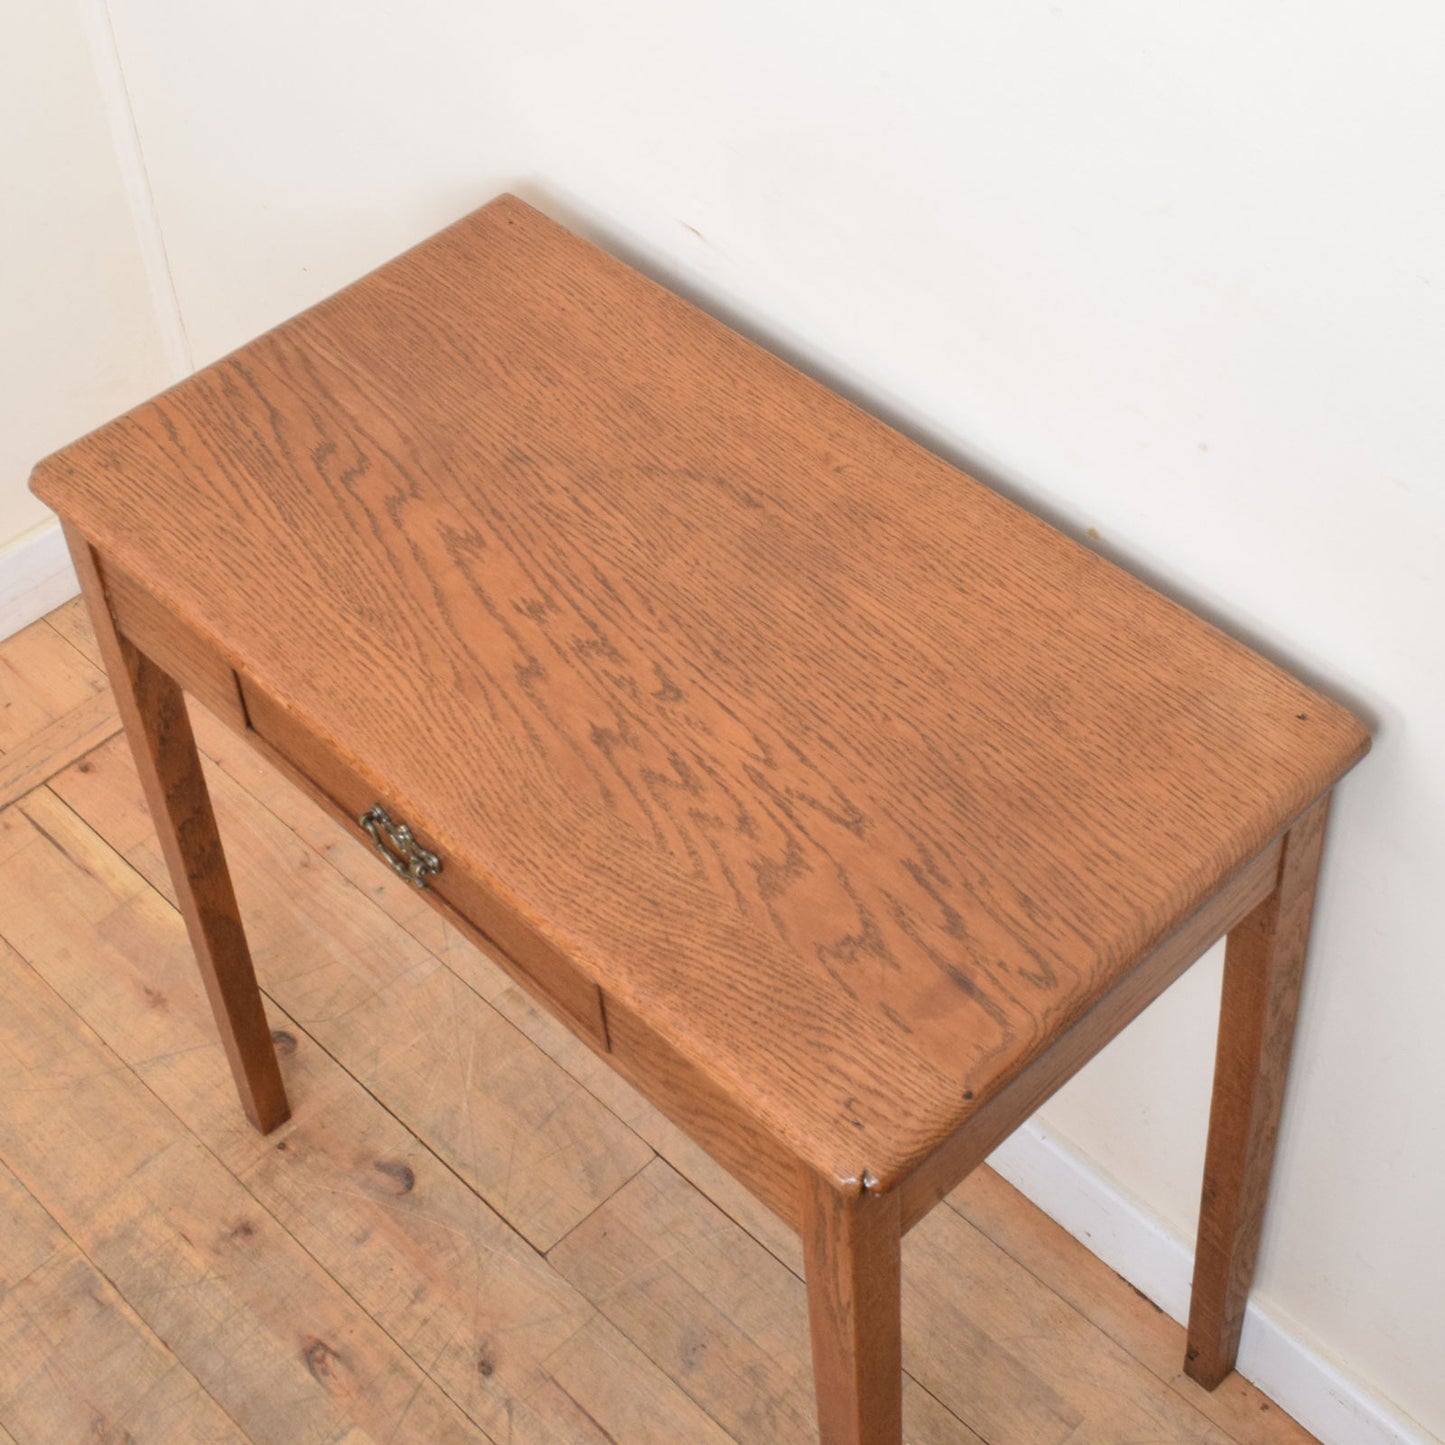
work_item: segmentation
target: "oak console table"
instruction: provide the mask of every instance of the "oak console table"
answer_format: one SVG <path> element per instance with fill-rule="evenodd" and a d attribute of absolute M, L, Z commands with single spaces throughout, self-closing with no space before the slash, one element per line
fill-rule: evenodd
<path fill-rule="evenodd" d="M 1202 621 L 516 199 L 504 196 L 314 308 L 40 464 L 33 487 L 62 517 L 244 1108 L 262 1131 L 286 1119 L 288 1107 L 181 693 L 189 690 L 352 827 L 603 1057 L 803 1235 L 821 1436 L 832 1445 L 895 1445 L 901 1438 L 900 1237 L 1213 942 L 1230 935 L 1186 1369 L 1210 1387 L 1231 1370 L 1258 1245 L 1330 789 L 1369 746 L 1358 719 Z"/>

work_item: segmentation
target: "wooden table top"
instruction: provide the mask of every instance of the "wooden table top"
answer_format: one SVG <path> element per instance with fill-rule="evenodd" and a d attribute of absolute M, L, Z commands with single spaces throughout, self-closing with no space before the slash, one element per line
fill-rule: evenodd
<path fill-rule="evenodd" d="M 888 1188 L 1017 1073 L 1361 757 L 1369 738 L 1355 717 L 1149 588 L 514 198 L 503 197 L 339 294 L 40 464 L 35 490 L 371 777 L 446 859 L 457 859 L 814 1167 Z"/>

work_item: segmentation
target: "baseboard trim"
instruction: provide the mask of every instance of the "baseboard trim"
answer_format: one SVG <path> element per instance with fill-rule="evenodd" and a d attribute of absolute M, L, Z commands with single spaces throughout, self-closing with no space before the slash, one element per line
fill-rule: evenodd
<path fill-rule="evenodd" d="M 37 526 L 0 551 L 0 638 L 8 637 L 77 594 L 79 586 L 60 527 L 53 521 Z"/>
<path fill-rule="evenodd" d="M 988 1162 L 1005 1179 L 1177 1322 L 1187 1320 L 1193 1249 L 1076 1151 L 1036 1122 L 1029 1121 L 992 1154 Z M 1438 1439 L 1303 1340 L 1291 1322 L 1253 1303 L 1248 1308 L 1239 1357 L 1238 1371 L 1326 1445 L 1439 1445 Z"/>

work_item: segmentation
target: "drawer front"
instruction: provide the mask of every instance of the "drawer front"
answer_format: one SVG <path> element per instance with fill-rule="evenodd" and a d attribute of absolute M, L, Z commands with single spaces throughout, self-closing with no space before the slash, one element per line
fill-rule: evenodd
<path fill-rule="evenodd" d="M 229 725 L 244 731 L 246 722 L 236 675 L 222 655 L 179 619 L 145 587 L 114 564 L 101 557 L 100 564 L 106 600 L 119 632 L 187 691 Z"/>
<path fill-rule="evenodd" d="M 422 893 L 429 903 L 567 1023 L 605 1051 L 608 1045 L 602 994 L 596 983 L 500 904 L 489 888 L 443 855 L 441 871 L 428 879 Z M 357 819 L 376 803 L 388 808 L 395 822 L 412 826 L 422 847 L 430 847 L 424 819 L 396 817 L 386 797 L 377 797 L 372 787 L 263 690 L 243 675 L 238 681 L 250 729 L 273 759 L 364 838 Z"/>

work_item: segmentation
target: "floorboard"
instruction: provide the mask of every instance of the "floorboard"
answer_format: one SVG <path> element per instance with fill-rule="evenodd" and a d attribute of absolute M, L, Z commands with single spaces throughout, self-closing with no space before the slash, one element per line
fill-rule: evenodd
<path fill-rule="evenodd" d="M 68 1440 L 183 1439 L 202 1445 L 244 1445 L 245 1435 L 127 1304 L 9 1170 L 0 1165 L 0 1406 L 4 1422 L 0 1442 L 15 1438 Z"/>
<path fill-rule="evenodd" d="M 328 1445 L 356 1427 L 375 1441 L 471 1443 L 487 1439 L 308 1255 L 24 960 L 8 949 L 0 957 L 0 1016 L 6 1020 L 8 1046 L 0 1056 L 0 1156 L 26 1189 L 250 1439 L 284 1445 Z"/>

